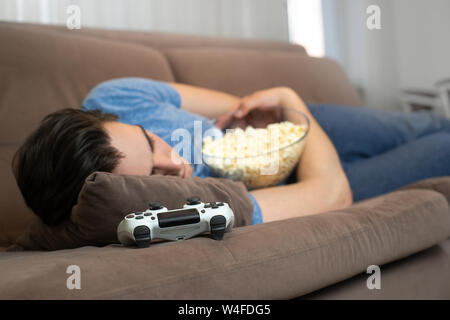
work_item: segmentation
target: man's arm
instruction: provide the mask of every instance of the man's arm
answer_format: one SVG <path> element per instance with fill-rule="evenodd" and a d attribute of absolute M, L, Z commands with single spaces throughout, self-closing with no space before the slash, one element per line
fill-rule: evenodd
<path fill-rule="evenodd" d="M 262 210 L 265 222 L 290 218 L 298 216 L 307 215 L 343 208 L 352 204 L 352 193 L 346 176 L 341 166 L 340 161 L 334 146 L 301 99 L 291 88 L 279 87 L 257 92 L 249 96 L 241 98 L 218 91 L 200 88 L 182 84 L 170 83 L 180 93 L 183 109 L 212 118 L 217 118 L 231 111 L 241 111 L 244 115 L 252 109 L 265 106 L 280 105 L 295 108 L 305 113 L 310 118 L 311 126 L 297 171 L 297 178 L 298 182 L 290 185 L 272 187 L 252 191 Z"/>
<path fill-rule="evenodd" d="M 243 99 L 240 109 L 244 114 L 256 106 L 282 105 L 300 110 L 309 117 L 311 125 L 306 142 L 297 171 L 297 183 L 283 186 L 278 186 L 252 191 L 262 210 L 264 222 L 279 220 L 344 208 L 352 204 L 352 193 L 346 176 L 341 166 L 339 157 L 331 141 L 314 118 L 300 97 L 291 89 L 282 87 L 261 91 Z"/>
<path fill-rule="evenodd" d="M 211 119 L 216 118 L 236 108 L 240 101 L 240 98 L 223 92 L 182 84 L 170 82 L 169 84 L 177 90 L 181 98 L 181 108 L 187 111 L 201 115 Z"/>

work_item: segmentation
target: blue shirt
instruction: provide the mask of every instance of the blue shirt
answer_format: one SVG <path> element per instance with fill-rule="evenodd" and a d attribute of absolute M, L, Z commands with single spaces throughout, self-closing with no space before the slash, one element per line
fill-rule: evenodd
<path fill-rule="evenodd" d="M 207 166 L 202 162 L 201 145 L 204 134 L 222 134 L 220 130 L 212 124 L 210 120 L 204 117 L 181 109 L 181 97 L 175 88 L 165 83 L 148 79 L 138 78 L 122 78 L 107 81 L 100 84 L 91 91 L 83 102 L 83 109 L 88 110 L 98 109 L 106 113 L 111 113 L 117 115 L 120 122 L 132 125 L 141 125 L 147 130 L 157 135 L 178 152 L 193 166 L 193 176 L 204 178 L 214 176 Z M 253 195 L 249 193 L 253 203 L 254 211 L 252 224 L 262 223 L 262 217 L 261 210 Z M 187 144 L 181 144 L 186 137 L 189 137 L 190 148 L 181 148 Z"/>

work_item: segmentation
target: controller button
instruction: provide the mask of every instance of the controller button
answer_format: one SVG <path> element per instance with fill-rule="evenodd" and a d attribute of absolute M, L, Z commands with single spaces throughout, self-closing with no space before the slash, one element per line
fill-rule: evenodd
<path fill-rule="evenodd" d="M 150 218 L 153 220 L 155 220 L 155 217 L 153 216 Z"/>
<path fill-rule="evenodd" d="M 129 219 L 135 218 L 134 217 L 134 215 L 132 214 L 130 214 L 125 217 Z"/>
<path fill-rule="evenodd" d="M 212 209 L 217 209 L 218 207 L 218 205 L 214 205 L 213 204 Z"/>
<path fill-rule="evenodd" d="M 211 206 L 210 204 L 207 204 L 203 207 L 208 208 L 212 207 Z"/>
<path fill-rule="evenodd" d="M 144 216 L 152 216 L 152 213 L 145 213 Z"/>
<path fill-rule="evenodd" d="M 149 209 L 152 210 L 158 210 L 163 208 L 163 205 L 159 202 L 151 202 L 149 205 Z"/>
<path fill-rule="evenodd" d="M 224 203 L 221 202 L 216 205 L 220 206 L 224 206 Z"/>
<path fill-rule="evenodd" d="M 204 211 L 202 208 L 201 213 L 205 213 L 205 209 Z"/>
<path fill-rule="evenodd" d="M 140 212 L 137 212 L 133 214 L 137 215 L 142 215 L 144 213 Z"/>
<path fill-rule="evenodd" d="M 187 199 L 187 204 L 190 205 L 196 205 L 201 203 L 200 200 L 200 198 L 196 196 L 192 197 L 191 197 Z"/>
<path fill-rule="evenodd" d="M 143 216 L 136 216 L 136 218 L 137 220 L 142 219 L 143 219 Z"/>

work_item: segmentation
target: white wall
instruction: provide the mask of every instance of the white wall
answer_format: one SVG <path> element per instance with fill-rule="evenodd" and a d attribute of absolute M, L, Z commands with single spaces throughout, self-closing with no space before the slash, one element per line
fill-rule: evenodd
<path fill-rule="evenodd" d="M 443 78 L 450 78 L 450 43 L 447 39 L 450 31 L 450 1 L 444 0 L 323 0 L 326 47 L 326 54 L 340 62 L 347 72 L 355 86 L 363 88 L 366 104 L 370 107 L 389 109 L 400 109 L 399 93 L 401 89 L 414 87 L 419 88 L 431 88 L 435 82 Z M 381 30 L 370 30 L 366 27 L 367 7 L 373 4 L 378 5 L 381 10 Z"/>
<path fill-rule="evenodd" d="M 396 55 L 398 78 L 399 83 L 403 86 L 417 87 L 430 86 L 437 80 L 443 78 L 450 78 L 450 0 L 430 0 L 426 1 L 416 0 L 396 0 L 394 3 L 394 9 L 397 13 L 396 18 L 396 30 L 397 50 Z"/>
<path fill-rule="evenodd" d="M 21 21 L 60 24 L 65 24 L 67 16 L 66 9 L 68 5 L 73 4 L 79 5 L 81 9 L 81 22 L 83 26 L 125 29 L 131 29 L 180 33 L 241 38 L 254 38 L 285 41 L 289 40 L 285 0 L 0 0 L 0 20 L 16 21 L 19 16 Z"/>

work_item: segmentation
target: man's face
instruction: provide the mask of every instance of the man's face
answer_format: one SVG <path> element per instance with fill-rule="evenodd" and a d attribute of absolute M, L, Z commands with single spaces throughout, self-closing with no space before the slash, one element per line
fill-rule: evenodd
<path fill-rule="evenodd" d="M 103 124 L 105 131 L 109 136 L 111 145 L 119 151 L 124 156 L 120 161 L 118 165 L 112 172 L 117 174 L 140 175 L 148 175 L 155 174 L 179 176 L 184 178 L 192 176 L 192 167 L 162 139 L 149 131 L 145 131 L 150 140 L 150 143 L 146 137 L 143 130 L 138 126 L 130 125 L 114 121 L 110 121 Z"/>

